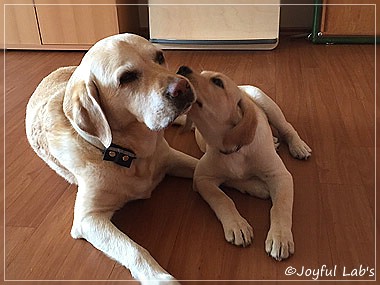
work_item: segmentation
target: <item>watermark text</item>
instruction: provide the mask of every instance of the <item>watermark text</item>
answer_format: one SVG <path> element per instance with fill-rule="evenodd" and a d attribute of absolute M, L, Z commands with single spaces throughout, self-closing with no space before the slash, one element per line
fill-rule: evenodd
<path fill-rule="evenodd" d="M 291 266 L 287 267 L 285 271 L 285 275 L 290 276 L 310 277 L 312 280 L 327 279 L 333 277 L 356 277 L 360 278 L 373 277 L 375 276 L 375 269 L 371 267 L 367 266 L 361 265 L 355 268 L 348 268 L 345 266 L 339 267 L 336 265 L 330 268 L 325 265 L 320 266 L 322 267 L 316 268 L 308 268 L 304 266 L 297 268 Z"/>

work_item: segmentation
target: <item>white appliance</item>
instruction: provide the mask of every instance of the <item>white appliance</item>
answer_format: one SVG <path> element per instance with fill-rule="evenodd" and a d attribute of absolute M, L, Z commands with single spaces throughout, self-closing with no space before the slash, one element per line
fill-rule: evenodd
<path fill-rule="evenodd" d="M 205 1 L 197 0 L 149 0 L 149 17 L 150 41 L 165 49 L 273 49 L 278 45 L 279 36 L 280 0 L 209 0 Z"/>

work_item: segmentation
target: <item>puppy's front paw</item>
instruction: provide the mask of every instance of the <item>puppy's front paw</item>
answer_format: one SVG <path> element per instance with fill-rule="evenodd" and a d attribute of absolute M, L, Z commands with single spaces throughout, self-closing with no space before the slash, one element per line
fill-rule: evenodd
<path fill-rule="evenodd" d="M 311 155 L 312 151 L 310 147 L 302 140 L 298 137 L 293 139 L 288 143 L 289 145 L 289 150 L 291 154 L 294 158 L 307 160 Z"/>
<path fill-rule="evenodd" d="M 229 242 L 235 245 L 240 246 L 246 247 L 246 246 L 250 245 L 253 239 L 253 229 L 245 219 L 241 217 L 237 218 L 239 219 L 234 219 L 233 221 L 223 224 L 225 239 Z"/>
<path fill-rule="evenodd" d="M 268 254 L 278 261 L 285 259 L 291 256 L 290 255 L 294 254 L 294 245 L 292 232 L 290 230 L 282 231 L 273 230 L 271 229 L 268 233 L 267 238 L 265 244 L 265 249 Z"/>

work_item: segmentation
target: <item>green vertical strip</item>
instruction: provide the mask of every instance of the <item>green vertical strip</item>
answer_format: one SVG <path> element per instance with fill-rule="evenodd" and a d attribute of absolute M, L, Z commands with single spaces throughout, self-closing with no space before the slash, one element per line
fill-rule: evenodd
<path fill-rule="evenodd" d="M 314 43 L 318 43 L 318 38 L 319 38 L 318 34 L 320 31 L 321 20 L 322 14 L 322 0 L 315 0 L 314 3 L 314 17 L 313 21 L 312 38 L 312 42 Z"/>

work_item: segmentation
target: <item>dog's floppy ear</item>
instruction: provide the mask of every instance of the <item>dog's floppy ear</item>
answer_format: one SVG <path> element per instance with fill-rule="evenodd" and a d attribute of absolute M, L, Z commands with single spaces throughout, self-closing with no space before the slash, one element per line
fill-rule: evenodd
<path fill-rule="evenodd" d="M 250 144 L 253 140 L 255 135 L 257 124 L 257 119 L 255 111 L 253 106 L 253 102 L 249 101 L 250 99 L 244 97 L 238 102 L 238 107 L 240 107 L 242 113 L 242 117 L 240 121 L 231 129 L 226 133 L 223 139 L 223 145 L 227 151 L 230 150 L 238 149 L 243 146 Z"/>
<path fill-rule="evenodd" d="M 109 147 L 112 141 L 112 136 L 110 127 L 104 113 L 99 104 L 99 97 L 98 90 L 95 84 L 92 80 L 84 81 L 86 80 L 78 80 L 70 83 L 66 90 L 64 102 L 64 112 L 69 119 L 73 126 L 78 132 L 82 136 L 86 139 L 92 141 L 95 139 L 99 140 L 106 148 Z"/>

